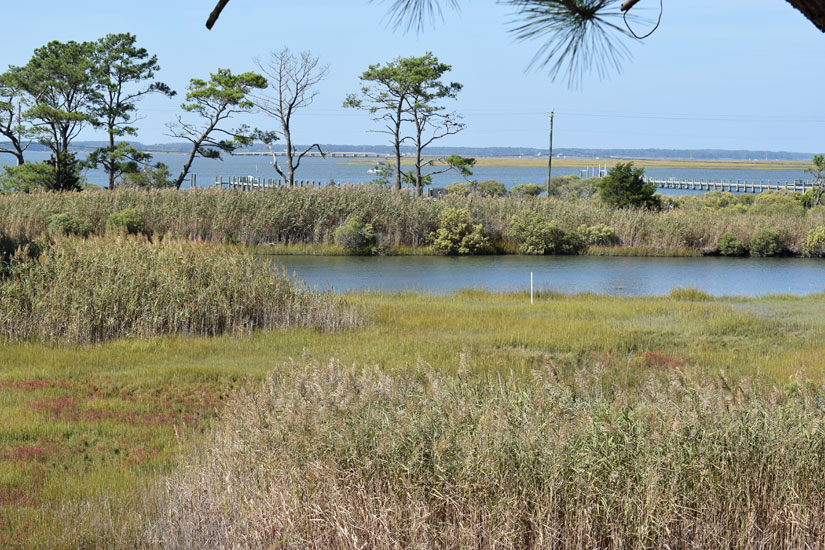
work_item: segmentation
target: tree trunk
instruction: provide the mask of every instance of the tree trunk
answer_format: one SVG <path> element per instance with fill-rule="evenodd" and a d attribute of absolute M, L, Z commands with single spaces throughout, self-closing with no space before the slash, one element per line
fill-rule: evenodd
<path fill-rule="evenodd" d="M 183 181 L 188 173 L 195 158 L 196 157 L 199 144 L 196 144 L 193 148 L 188 157 L 179 176 L 177 178 L 175 182 L 175 186 L 178 191 L 181 186 Z"/>
<path fill-rule="evenodd" d="M 114 190 L 115 186 L 114 166 L 115 162 L 111 155 L 112 155 L 114 151 L 115 141 L 114 136 L 110 128 L 109 135 L 109 156 L 104 164 L 108 172 L 109 183 L 108 190 Z"/>
<path fill-rule="evenodd" d="M 416 138 L 416 154 L 415 173 L 417 193 L 419 197 L 423 197 L 423 180 L 421 172 L 422 150 L 422 135 L 423 129 L 418 127 Z"/>
<path fill-rule="evenodd" d="M 286 148 L 285 149 L 287 178 L 289 187 L 294 186 L 294 176 L 295 170 L 293 162 L 293 149 L 291 139 L 289 124 L 282 121 L 282 132 L 284 136 Z"/>
<path fill-rule="evenodd" d="M 396 164 L 396 182 L 395 186 L 396 190 L 400 191 L 402 183 L 402 176 L 401 153 L 400 149 L 401 145 L 401 129 L 403 109 L 403 99 L 399 99 L 396 115 L 394 140 Z"/>

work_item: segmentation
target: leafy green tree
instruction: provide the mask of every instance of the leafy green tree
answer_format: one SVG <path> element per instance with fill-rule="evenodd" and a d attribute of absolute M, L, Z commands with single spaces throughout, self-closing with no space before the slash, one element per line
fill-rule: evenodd
<path fill-rule="evenodd" d="M 634 168 L 632 162 L 626 163 L 617 163 L 599 183 L 598 188 L 599 195 L 602 201 L 609 205 L 617 208 L 636 207 L 659 208 L 661 204 L 655 193 L 656 188 L 654 182 L 646 182 L 644 178 L 644 169 Z"/>
<path fill-rule="evenodd" d="M 391 178 L 395 178 L 396 174 L 395 168 L 388 164 L 380 163 L 374 168 L 377 170 L 376 177 L 368 183 L 379 186 L 388 186 L 391 182 Z"/>
<path fill-rule="evenodd" d="M 87 183 L 81 174 L 83 163 L 77 159 L 73 153 L 61 152 L 56 154 L 61 157 L 58 162 L 54 157 L 54 153 L 50 160 L 45 162 L 27 163 L 16 166 L 5 166 L 4 171 L 0 178 L 0 188 L 4 191 L 30 192 L 39 190 L 56 191 L 79 191 L 86 187 Z"/>
<path fill-rule="evenodd" d="M 159 68 L 156 55 L 150 56 L 146 49 L 136 47 L 136 37 L 128 33 L 107 35 L 96 42 L 92 51 L 94 75 L 99 92 L 92 97 L 94 114 L 100 121 L 107 134 L 109 144 L 92 152 L 86 160 L 92 166 L 101 165 L 108 175 L 109 189 L 114 189 L 116 180 L 125 173 L 136 172 L 140 164 L 151 158 L 150 154 L 142 152 L 126 142 L 115 142 L 118 138 L 137 135 L 137 129 L 133 126 L 138 100 L 148 94 L 158 93 L 171 97 L 176 94 L 165 83 L 152 81 Z"/>
<path fill-rule="evenodd" d="M 71 41 L 65 43 L 53 41 L 35 50 L 33 56 L 25 66 L 11 68 L 20 87 L 34 102 L 23 115 L 31 122 L 32 132 L 40 143 L 51 148 L 56 180 L 53 186 L 54 190 L 69 190 L 77 187 L 80 166 L 69 152 L 69 145 L 86 125 L 97 125 L 97 120 L 91 108 L 97 94 L 93 74 L 93 45 L 87 42 L 79 43 Z"/>
<path fill-rule="evenodd" d="M 189 141 L 192 146 L 180 174 L 175 181 L 175 186 L 178 190 L 190 169 L 194 159 L 198 157 L 219 159 L 222 152 L 229 153 L 241 146 L 252 143 L 252 136 L 245 126 L 235 129 L 226 129 L 223 123 L 233 115 L 250 111 L 255 107 L 248 94 L 254 89 L 264 89 L 267 85 L 267 81 L 262 75 L 252 72 L 233 75 L 229 69 L 218 69 L 216 73 L 210 75 L 209 81 L 191 78 L 185 103 L 181 106 L 184 111 L 196 115 L 200 120 L 200 124 L 185 122 L 182 116 L 177 116 L 177 123 L 169 125 L 171 136 Z"/>
<path fill-rule="evenodd" d="M 315 143 L 298 152 L 292 140 L 293 118 L 295 112 L 311 105 L 318 94 L 317 85 L 328 75 L 328 67 L 320 65 L 320 59 L 309 52 L 303 52 L 298 55 L 293 55 L 287 47 L 272 53 L 267 63 L 259 59 L 254 60 L 261 72 L 269 78 L 272 91 L 267 94 L 261 93 L 253 94 L 252 98 L 256 107 L 264 113 L 276 119 L 280 129 L 269 132 L 255 131 L 255 138 L 266 144 L 273 158 L 273 166 L 278 173 L 291 187 L 295 182 L 295 174 L 303 158 L 314 148 L 325 156 L 319 144 Z M 271 143 L 282 137 L 285 143 L 285 173 L 280 167 Z"/>
<path fill-rule="evenodd" d="M 805 169 L 806 172 L 812 174 L 814 186 L 806 195 L 805 201 L 807 207 L 818 206 L 823 204 L 823 196 L 825 196 L 825 156 L 821 154 L 813 155 L 812 166 Z"/>
<path fill-rule="evenodd" d="M 124 187 L 142 189 L 157 189 L 170 188 L 175 186 L 175 182 L 170 173 L 167 165 L 163 163 L 157 163 L 153 168 L 145 167 L 138 171 L 125 173 L 118 183 L 118 187 Z"/>
<path fill-rule="evenodd" d="M 462 84 L 455 82 L 445 83 L 441 81 L 442 76 L 451 70 L 451 66 L 440 62 L 430 51 L 420 58 L 409 58 L 411 72 L 416 76 L 405 99 L 406 107 L 413 125 L 413 141 L 415 149 L 415 186 L 420 197 L 423 193 L 423 180 L 422 167 L 436 165 L 437 159 L 423 160 L 423 152 L 425 148 L 441 138 L 460 133 L 466 126 L 459 121 L 460 117 L 453 113 L 447 112 L 440 102 L 446 99 L 455 99 L 462 88 Z M 459 157 L 453 156 L 443 160 L 450 164 L 452 160 L 456 161 L 451 168 L 458 168 L 461 172 L 469 165 Z"/>
<path fill-rule="evenodd" d="M 0 176 L 0 190 L 7 192 L 20 192 L 27 193 L 42 189 L 47 189 L 54 185 L 54 166 L 46 162 L 38 162 L 36 163 L 26 163 L 16 166 L 3 166 L 3 172 Z"/>
<path fill-rule="evenodd" d="M 18 166 L 24 164 L 24 153 L 31 143 L 31 130 L 22 115 L 24 110 L 28 110 L 29 100 L 19 79 L 19 69 L 12 69 L 0 75 L 0 135 L 9 140 L 9 147 L 0 146 L 0 153 L 10 154 L 14 156 Z"/>
<path fill-rule="evenodd" d="M 359 77 L 362 83 L 360 94 L 349 94 L 344 101 L 344 107 L 364 110 L 373 115 L 375 121 L 383 124 L 385 128 L 376 131 L 391 136 L 395 157 L 395 188 L 400 190 L 403 177 L 401 166 L 401 145 L 408 137 L 402 136 L 402 125 L 408 121 L 406 100 L 416 78 L 414 69 L 418 66 L 417 58 L 399 58 L 383 65 L 373 64 Z"/>

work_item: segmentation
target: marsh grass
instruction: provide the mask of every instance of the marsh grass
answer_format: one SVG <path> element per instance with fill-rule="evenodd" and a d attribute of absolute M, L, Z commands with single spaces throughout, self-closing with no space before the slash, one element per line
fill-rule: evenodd
<path fill-rule="evenodd" d="M 146 337 L 167 334 L 207 335 L 248 333 L 256 329 L 275 329 L 295 326 L 330 330 L 361 324 L 360 314 L 336 295 L 311 292 L 248 254 L 228 252 L 219 246 L 167 239 L 156 243 L 142 237 L 119 236 L 114 238 L 60 238 L 44 248 L 36 260 L 21 253 L 10 265 L 8 275 L 0 284 L 0 336 L 12 340 L 34 339 L 49 343 L 90 343 L 125 337 Z"/>
<path fill-rule="evenodd" d="M 97 234 L 105 233 L 108 217 L 127 208 L 136 211 L 143 221 L 145 234 L 252 246 L 263 245 L 288 246 L 321 245 L 323 253 L 337 254 L 341 251 L 334 245 L 334 231 L 349 218 L 356 217 L 373 226 L 377 237 L 401 253 L 412 248 L 427 247 L 432 233 L 438 229 L 440 212 L 447 207 L 465 209 L 483 229 L 499 253 L 518 249 L 509 237 L 512 217 L 527 211 L 535 211 L 544 219 L 572 232 L 583 225 L 592 226 L 603 224 L 614 231 L 616 250 L 647 255 L 683 255 L 715 252 L 720 238 L 730 232 L 745 244 L 757 230 L 767 228 L 777 232 L 783 248 L 794 254 L 802 253 L 809 232 L 825 223 L 825 209 L 760 210 L 742 211 L 735 209 L 694 208 L 689 207 L 659 212 L 631 209 L 613 209 L 594 201 L 551 198 L 496 198 L 476 196 L 450 196 L 438 201 L 417 199 L 408 194 L 367 186 L 348 186 L 339 188 L 281 188 L 258 192 L 230 192 L 213 189 L 194 190 L 184 193 L 171 190 L 145 191 L 129 190 L 55 194 L 43 193 L 0 195 L 0 232 L 15 240 L 34 239 L 46 234 L 50 215 L 64 214 L 89 224 Z M 592 253 L 608 253 L 611 247 L 594 249 Z"/>
<path fill-rule="evenodd" d="M 296 464 L 295 479 L 304 487 L 315 471 L 329 503 L 343 512 L 365 494 L 383 495 L 438 510 L 435 489 L 467 506 L 466 494 L 440 477 L 414 496 L 432 500 L 404 500 L 394 492 L 359 493 L 347 480 L 363 480 L 361 472 L 333 471 L 330 460 L 355 444 L 339 441 L 354 430 L 373 430 L 379 442 L 407 442 L 408 455 L 375 454 L 392 460 L 395 473 L 403 457 L 441 449 L 447 442 L 431 430 L 455 422 L 431 402 L 445 395 L 452 415 L 467 407 L 464 459 L 470 451 L 471 435 L 489 442 L 477 456 L 506 465 L 522 464 L 526 471 L 478 470 L 502 485 L 500 502 L 489 496 L 490 486 L 480 482 L 477 508 L 490 507 L 478 520 L 506 528 L 512 519 L 529 517 L 514 496 L 516 480 L 528 495 L 537 495 L 533 457 L 550 456 L 553 440 L 535 442 L 541 452 L 510 457 L 504 450 L 520 448 L 510 422 L 535 438 L 538 433 L 583 444 L 580 469 L 567 489 L 581 488 L 579 514 L 583 525 L 603 525 L 603 518 L 620 518 L 617 497 L 626 494 L 629 506 L 640 506 L 642 496 L 631 492 L 630 480 L 663 507 L 668 529 L 680 524 L 672 514 L 688 497 L 704 494 L 682 480 L 703 481 L 711 511 L 717 495 L 730 505 L 729 519 L 753 502 L 753 526 L 763 527 L 761 501 L 776 504 L 776 524 L 791 529 L 786 510 L 798 510 L 798 533 L 817 525 L 802 492 L 794 509 L 775 481 L 817 494 L 821 462 L 809 458 L 821 438 L 816 416 L 821 398 L 825 295 L 747 299 L 685 295 L 637 298 L 539 293 L 531 307 L 529 295 L 466 290 L 451 296 L 370 293 L 348 296 L 349 302 L 369 312 L 370 324 L 332 332 L 300 327 L 212 337 L 177 335 L 113 340 L 96 344 L 52 346 L 34 342 L 0 341 L 0 547 L 49 549 L 161 547 L 176 538 L 161 516 L 171 511 L 191 520 L 216 501 L 214 490 L 193 500 L 190 509 L 174 508 L 164 479 L 179 466 L 171 480 L 188 481 L 186 465 L 207 464 L 215 440 L 207 436 L 222 410 L 245 418 L 253 414 L 239 406 L 259 399 L 265 378 L 275 372 L 286 399 L 299 399 L 294 381 L 314 382 L 308 371 L 320 362 L 318 378 L 340 367 L 341 372 L 320 383 L 327 396 L 314 402 L 330 407 L 307 417 L 327 424 L 322 433 L 310 422 L 286 438 L 289 443 L 319 444 L 319 463 Z M 450 390 L 440 395 L 423 385 L 425 403 L 413 390 L 405 394 L 422 434 L 400 431 L 405 439 L 381 432 L 389 425 L 377 417 L 347 415 L 355 424 L 326 442 L 320 439 L 345 411 L 364 410 L 355 389 L 375 387 L 379 376 L 387 376 L 386 388 L 420 388 L 429 378 Z M 593 417 L 538 416 L 555 402 L 536 386 L 570 388 L 582 406 L 616 407 Z M 808 413 L 817 431 L 808 433 L 808 444 L 787 422 L 787 443 L 774 439 L 786 405 L 790 414 Z M 667 479 L 666 459 L 679 467 L 686 459 L 679 452 L 711 452 L 705 433 L 729 454 L 697 455 L 705 471 L 676 472 Z M 705 415 L 690 425 L 689 394 L 666 389 L 682 370 L 687 388 L 710 401 Z M 670 435 L 653 405 L 680 409 L 679 424 L 698 427 L 696 433 Z M 353 392 L 341 391 L 338 413 L 330 402 L 329 385 L 343 377 L 354 376 Z M 255 508 L 270 509 L 272 502 L 254 500 L 239 518 L 254 527 Z M 624 475 L 649 467 L 650 477 L 612 478 L 605 471 L 620 457 L 616 471 Z M 696 547 L 745 547 L 744 538 L 724 539 Z M 243 505 L 235 488 L 224 496 L 232 513 Z M 373 407 L 396 407 L 390 418 L 402 423 L 397 396 Z M 738 438 L 745 427 L 752 431 L 753 453 L 749 454 Z M 640 515 L 637 524 L 656 533 L 658 517 Z M 748 497 L 761 490 L 769 500 L 732 500 L 737 491 Z M 466 469 L 448 472 L 457 483 L 473 479 Z M 357 516 L 338 515 L 343 526 L 363 526 Z M 602 490 L 612 507 L 609 513 L 592 498 Z M 506 409 L 500 401 L 502 388 L 510 407 L 525 399 L 523 409 Z M 643 440 L 634 423 L 622 424 L 625 411 L 649 436 Z M 742 416 L 728 416 L 719 399 L 727 400 Z M 364 472 L 379 475 L 378 464 L 364 460 Z M 224 402 L 240 388 L 249 388 L 228 407 Z M 541 417 L 559 422 L 556 428 L 536 425 Z M 723 428 L 737 436 L 724 448 Z M 627 533 L 628 525 L 617 521 L 616 534 Z M 275 457 L 273 464 L 287 465 L 290 457 Z M 375 449 L 362 438 L 363 455 Z M 601 541 L 593 539 L 579 547 L 597 547 Z M 403 480 L 412 490 L 419 477 Z M 332 524 L 317 523 L 329 535 Z M 773 477 L 781 465 L 786 477 Z M 675 485 L 669 494 L 664 479 Z M 214 489 L 228 489 L 217 481 Z"/>
<path fill-rule="evenodd" d="M 696 378 L 681 368 L 682 360 L 663 354 L 648 355 L 649 372 L 637 386 L 604 383 L 604 370 L 619 367 L 608 355 L 577 364 L 574 372 L 552 361 L 531 372 L 531 381 L 494 373 L 474 377 L 463 356 L 452 375 L 421 362 L 416 367 L 386 371 L 345 365 L 336 361 L 285 366 L 261 385 L 242 392 L 230 402 L 215 436 L 197 458 L 179 469 L 166 483 L 161 508 L 146 538 L 161 548 L 271 548 L 643 548 L 686 547 L 780 548 L 817 546 L 825 536 L 825 438 L 825 391 L 820 387 L 797 386 L 793 391 L 759 394 L 745 382 Z"/>

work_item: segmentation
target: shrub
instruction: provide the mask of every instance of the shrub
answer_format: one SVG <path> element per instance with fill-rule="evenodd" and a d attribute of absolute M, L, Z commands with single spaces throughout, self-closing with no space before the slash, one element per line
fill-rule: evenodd
<path fill-rule="evenodd" d="M 169 171 L 168 165 L 162 163 L 157 163 L 154 168 L 147 168 L 134 172 L 125 173 L 118 184 L 119 187 L 127 187 L 143 189 L 159 189 L 175 187 L 175 182 Z"/>
<path fill-rule="evenodd" d="M 716 190 L 711 190 L 702 195 L 701 199 L 703 206 L 714 209 L 718 209 L 727 207 L 736 203 L 736 198 L 733 193 Z"/>
<path fill-rule="evenodd" d="M 728 232 L 723 235 L 719 240 L 717 246 L 720 254 L 727 256 L 739 256 L 744 255 L 747 251 L 747 249 L 736 236 Z"/>
<path fill-rule="evenodd" d="M 577 254 L 581 249 L 583 244 L 577 233 L 564 231 L 556 224 L 543 219 L 540 214 L 534 211 L 528 211 L 513 217 L 510 224 L 510 233 L 519 245 L 519 252 L 523 254 L 539 255 L 548 254 Z"/>
<path fill-rule="evenodd" d="M 461 208 L 448 207 L 441 211 L 439 218 L 440 226 L 431 236 L 431 241 L 434 248 L 446 255 L 464 255 L 482 252 L 488 248 L 490 244 L 481 224 L 474 224 L 467 209 Z"/>
<path fill-rule="evenodd" d="M 372 224 L 368 223 L 364 223 L 357 217 L 354 216 L 347 219 L 347 221 L 335 229 L 334 234 L 334 240 L 336 244 L 344 248 L 349 252 L 355 254 L 371 254 L 376 243 L 376 235 Z"/>
<path fill-rule="evenodd" d="M 478 183 L 477 187 L 479 191 L 483 196 L 496 197 L 506 196 L 507 190 L 504 184 L 495 180 L 486 180 Z"/>
<path fill-rule="evenodd" d="M 796 198 L 801 195 L 794 193 L 788 193 L 781 191 L 763 191 L 757 195 L 749 211 L 755 213 L 769 215 L 794 216 L 800 216 L 805 214 L 805 207 L 801 201 Z"/>
<path fill-rule="evenodd" d="M 55 343 L 89 343 L 124 337 L 145 337 L 164 334 L 188 334 L 207 335 L 247 333 L 255 329 L 270 329 L 293 326 L 329 329 L 360 324 L 360 314 L 336 297 L 307 291 L 251 255 L 228 252 L 219 246 L 166 239 L 159 243 L 151 243 L 144 237 L 119 236 L 115 238 L 61 239 L 44 249 L 39 260 L 24 257 L 11 263 L 8 275 L 0 284 L 0 336 L 13 340 L 35 339 Z"/>
<path fill-rule="evenodd" d="M 86 179 L 80 174 L 84 164 L 77 159 L 75 153 L 59 153 L 57 158 L 62 159 L 59 171 L 55 169 L 55 158 L 53 154 L 49 161 L 33 163 L 25 163 L 19 166 L 4 166 L 4 172 L 0 177 L 0 190 L 30 192 L 37 190 L 60 191 L 78 191 L 86 187 Z"/>
<path fill-rule="evenodd" d="M 445 187 L 446 192 L 455 195 L 462 196 L 466 196 L 472 193 L 478 193 L 483 196 L 494 197 L 498 197 L 506 195 L 507 191 L 503 183 L 493 180 L 487 180 L 479 183 L 474 181 L 461 183 L 456 182 Z"/>
<path fill-rule="evenodd" d="M 550 196 L 565 198 L 590 198 L 596 195 L 598 191 L 598 184 L 602 178 L 593 178 L 583 179 L 576 175 L 569 175 L 551 178 Z"/>
<path fill-rule="evenodd" d="M 772 230 L 764 229 L 759 229 L 751 236 L 750 245 L 750 254 L 753 256 L 766 257 L 778 255 L 783 251 L 778 233 Z"/>
<path fill-rule="evenodd" d="M 543 188 L 539 185 L 534 183 L 529 183 L 527 184 L 520 184 L 513 186 L 510 190 L 510 195 L 521 198 L 528 197 L 534 197 L 539 195 L 543 192 Z"/>
<path fill-rule="evenodd" d="M 644 169 L 634 169 L 632 161 L 627 163 L 618 163 L 610 169 L 608 175 L 601 180 L 598 185 L 599 196 L 604 203 L 615 208 L 638 207 L 657 209 L 661 207 L 661 200 L 655 193 L 656 188 L 654 183 L 644 181 Z"/>
<path fill-rule="evenodd" d="M 114 230 L 124 231 L 129 234 L 137 234 L 142 232 L 144 228 L 144 222 L 142 216 L 134 209 L 129 208 L 116 212 L 110 215 L 107 224 L 107 229 Z"/>
<path fill-rule="evenodd" d="M 588 226 L 583 223 L 578 229 L 578 233 L 584 246 L 607 246 L 615 243 L 615 233 L 612 227 L 602 224 L 597 224 L 592 226 Z"/>
<path fill-rule="evenodd" d="M 87 222 L 83 220 L 75 218 L 66 213 L 53 214 L 48 221 L 48 229 L 52 234 L 73 235 L 87 237 L 93 232 L 93 227 Z"/>
<path fill-rule="evenodd" d="M 825 256 L 825 226 L 817 226 L 817 227 L 809 231 L 804 245 L 803 246 L 803 253 L 807 256 L 813 256 L 820 257 Z"/>
<path fill-rule="evenodd" d="M 466 196 L 470 194 L 474 191 L 473 184 L 472 182 L 455 182 L 450 184 L 445 187 L 445 191 L 449 194 L 460 196 Z"/>

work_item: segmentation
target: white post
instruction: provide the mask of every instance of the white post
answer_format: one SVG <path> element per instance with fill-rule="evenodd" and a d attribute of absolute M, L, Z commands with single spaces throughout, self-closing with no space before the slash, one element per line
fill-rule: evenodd
<path fill-rule="evenodd" d="M 531 306 L 533 303 L 533 272 L 531 272 L 530 275 L 530 290 Z"/>

